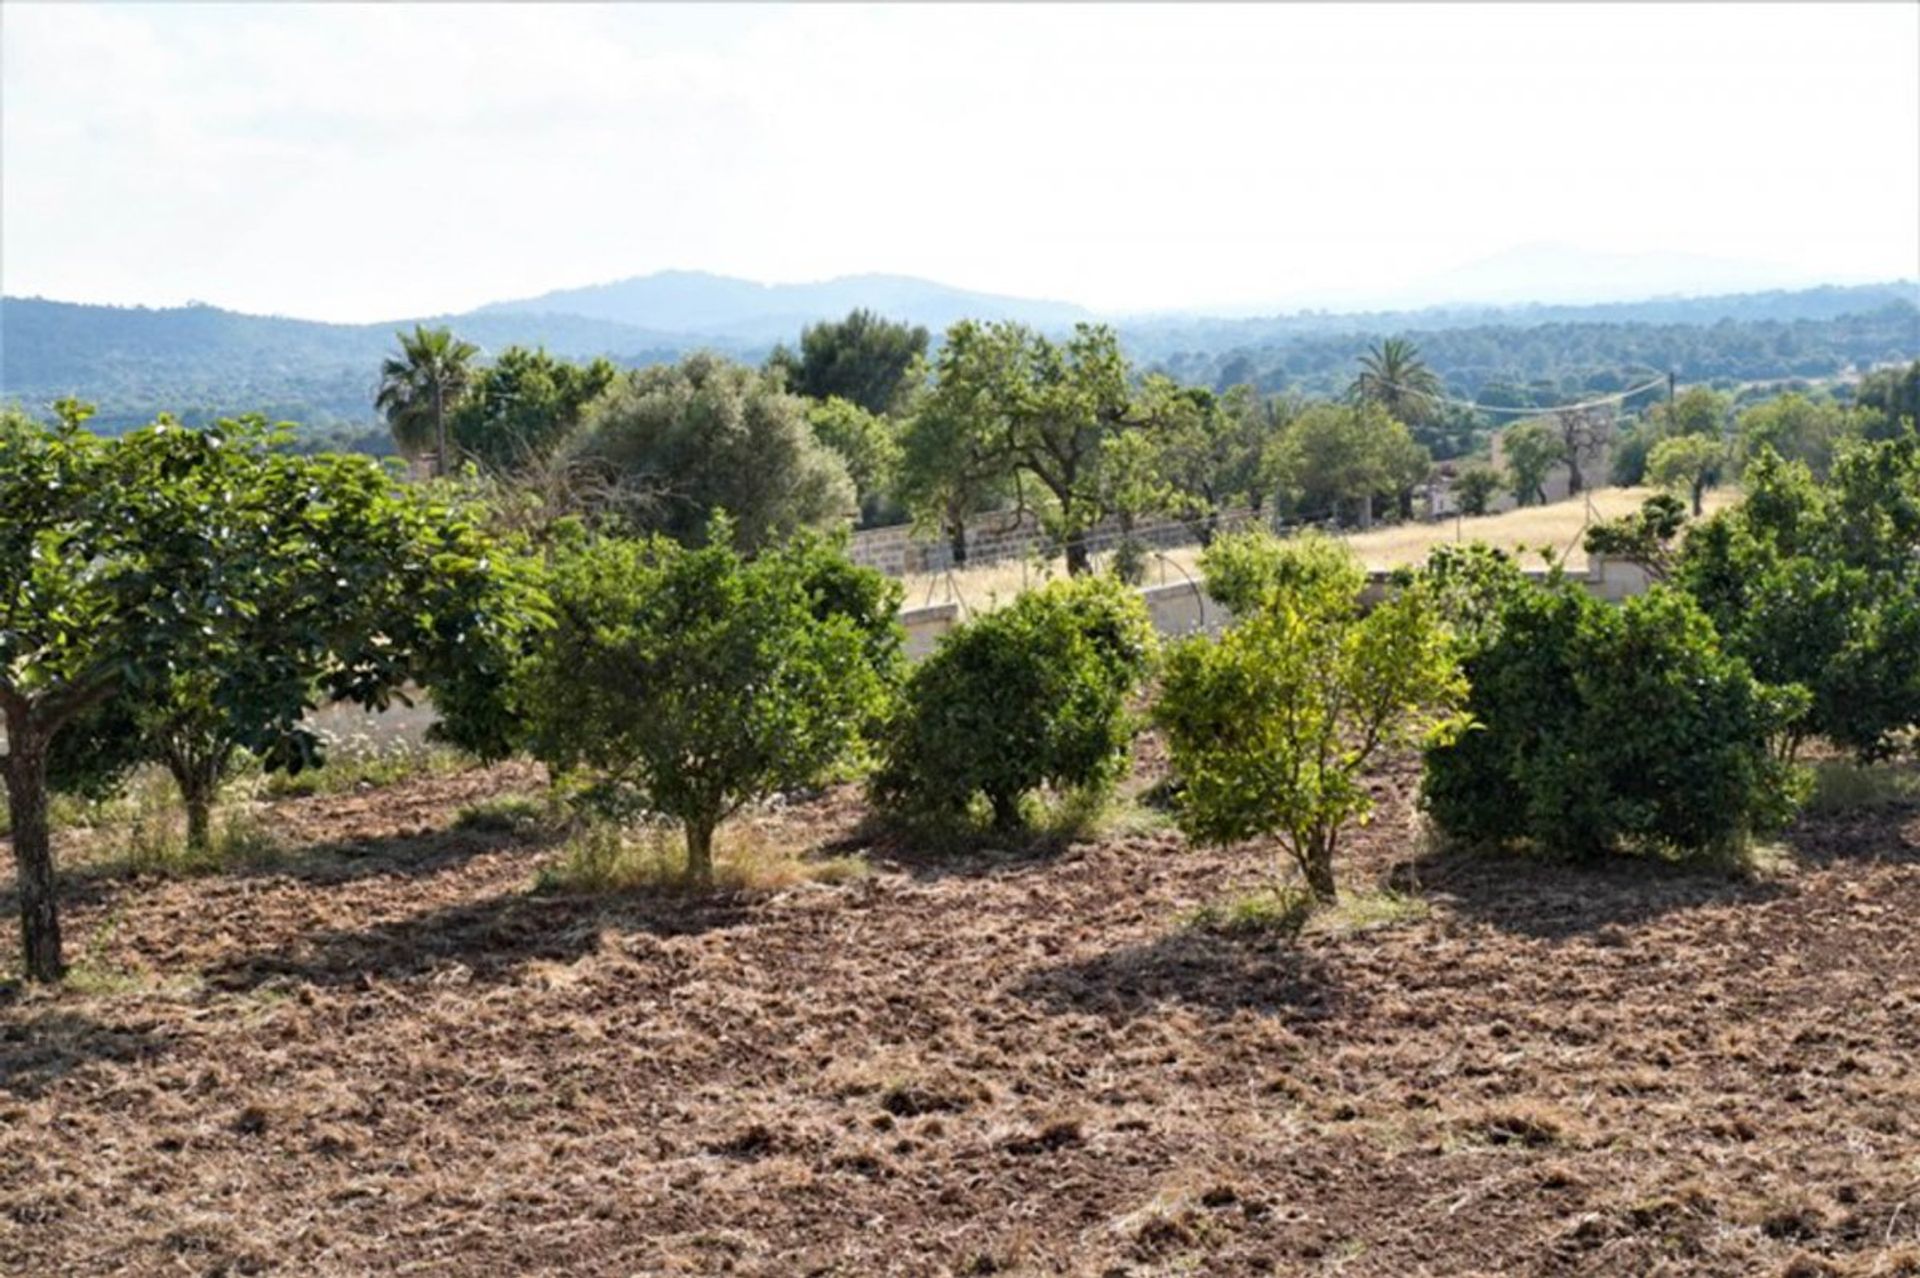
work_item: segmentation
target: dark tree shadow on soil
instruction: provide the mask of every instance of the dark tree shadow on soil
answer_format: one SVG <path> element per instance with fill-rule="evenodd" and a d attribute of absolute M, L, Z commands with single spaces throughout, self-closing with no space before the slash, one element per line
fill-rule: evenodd
<path fill-rule="evenodd" d="M 1652 922 L 1666 915 L 1714 905 L 1762 903 L 1786 895 L 1791 887 L 1737 868 L 1680 864 L 1647 857 L 1621 855 L 1591 862 L 1572 862 L 1522 853 L 1440 848 L 1401 864 L 1388 876 L 1387 886 L 1445 902 L 1464 917 L 1521 936 L 1556 941 Z"/>
<path fill-rule="evenodd" d="M 374 980 L 404 980 L 459 965 L 481 980 L 500 978 L 535 959 L 568 963 L 596 949 L 602 931 L 644 932 L 659 936 L 689 935 L 736 924 L 748 915 L 752 902 L 738 897 L 660 894 L 594 897 L 514 891 L 368 928 L 315 933 L 281 949 L 238 956 L 207 970 L 204 978 L 216 989 L 245 990 L 270 982 L 291 980 L 321 985 L 353 984 Z"/>
<path fill-rule="evenodd" d="M 1118 1021 L 1133 1020 L 1172 1003 L 1225 1014 L 1247 1011 L 1303 1023 L 1327 1019 L 1354 1010 L 1353 996 L 1334 982 L 1324 962 L 1281 934 L 1224 934 L 1196 928 L 1180 928 L 1148 942 L 1124 947 L 1094 957 L 1034 972 L 1016 993 L 1055 1012 L 1092 1014 Z"/>
<path fill-rule="evenodd" d="M 165 1049 L 165 1039 L 142 1027 L 110 1024 L 71 1010 L 51 1008 L 24 1014 L 11 1009 L 0 1020 L 0 1092 L 26 1098 L 38 1096 L 80 1066 L 95 1060 L 125 1063 L 153 1058 Z"/>
<path fill-rule="evenodd" d="M 356 840 L 329 841 L 301 846 L 225 872 L 232 877 L 289 877 L 317 885 L 344 883 L 371 877 L 429 877 L 477 858 L 506 850 L 532 855 L 556 845 L 562 837 L 556 830 L 482 830 L 453 828 Z"/>
<path fill-rule="evenodd" d="M 1920 804 L 1909 803 L 1803 816 L 1783 838 L 1799 862 L 1812 866 L 1827 866 L 1842 862 L 1877 862 L 1895 864 L 1920 864 Z"/>
<path fill-rule="evenodd" d="M 1030 828 L 999 830 L 963 823 L 920 823 L 872 814 L 843 836 L 819 846 L 818 855 L 864 854 L 871 861 L 921 881 L 986 878 L 1037 869 L 1072 857 L 1078 848 L 1098 841 L 1098 835 L 1074 828 Z"/>

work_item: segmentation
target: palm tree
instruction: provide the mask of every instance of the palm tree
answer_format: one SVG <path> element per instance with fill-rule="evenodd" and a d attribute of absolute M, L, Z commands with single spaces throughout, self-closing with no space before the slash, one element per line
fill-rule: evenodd
<path fill-rule="evenodd" d="M 1432 411 L 1443 392 L 1442 382 L 1421 358 L 1417 347 L 1403 338 L 1386 338 L 1360 359 L 1360 371 L 1350 385 L 1348 394 L 1355 402 L 1376 402 L 1402 423 L 1417 424 Z"/>
<path fill-rule="evenodd" d="M 419 456 L 430 444 L 435 454 L 435 474 L 445 474 L 449 460 L 446 427 L 447 412 L 468 387 L 473 359 L 480 353 L 476 345 L 456 338 L 448 328 L 429 329 L 417 324 L 412 334 L 397 332 L 401 352 L 384 360 L 374 406 L 385 414 L 397 446 L 410 457 Z"/>

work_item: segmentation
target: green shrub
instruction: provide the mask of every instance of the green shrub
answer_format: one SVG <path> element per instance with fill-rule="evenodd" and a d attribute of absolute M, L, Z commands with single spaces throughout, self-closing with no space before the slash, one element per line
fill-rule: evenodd
<path fill-rule="evenodd" d="M 1337 898 L 1333 861 L 1344 828 L 1369 816 L 1374 806 L 1364 772 L 1383 751 L 1454 733 L 1461 724 L 1452 708 L 1465 696 L 1452 640 L 1431 593 L 1421 582 L 1399 591 L 1363 616 L 1352 597 L 1350 577 L 1330 571 L 1271 594 L 1216 640 L 1197 636 L 1173 650 L 1154 718 L 1164 732 L 1174 774 L 1183 782 L 1178 811 L 1181 827 L 1195 840 L 1221 844 L 1271 835 L 1298 865 L 1315 900 L 1329 904 Z"/>
<path fill-rule="evenodd" d="M 1509 600 L 1494 636 L 1466 661 L 1473 729 L 1427 751 L 1423 798 L 1435 822 L 1446 837 L 1481 844 L 1531 843 L 1534 847 L 1589 855 L 1628 847 L 1682 855 L 1736 851 L 1754 832 L 1775 827 L 1790 816 L 1801 788 L 1797 775 L 1768 745 L 1804 706 L 1804 695 L 1757 682 L 1743 662 L 1723 652 L 1710 622 L 1685 595 L 1660 587 L 1615 609 L 1564 583 L 1526 590 Z"/>
<path fill-rule="evenodd" d="M 1803 684 L 1812 694 L 1811 712 L 1787 735 L 1789 749 L 1804 735 L 1821 735 L 1868 760 L 1888 754 L 1903 733 L 1920 724 L 1920 438 L 1910 428 L 1894 439 L 1842 445 L 1831 483 L 1819 484 L 1804 464 L 1783 461 L 1763 444 L 1745 473 L 1749 497 L 1739 506 L 1695 526 L 1684 542 L 1674 577 L 1712 618 L 1730 650 L 1744 658 L 1764 681 Z"/>
<path fill-rule="evenodd" d="M 571 771 L 632 795 L 642 808 L 679 822 L 686 834 L 689 872 L 698 883 L 712 880 L 712 838 L 719 824 L 748 803 L 780 789 L 810 784 L 859 754 L 862 726 L 877 719 L 888 693 L 886 676 L 874 666 L 874 638 L 847 615 L 824 608 L 812 588 L 811 548 L 770 551 L 748 561 L 735 551 L 725 520 L 716 520 L 703 547 L 691 550 L 661 537 L 641 541 L 571 536 L 555 546 L 547 585 L 556 621 L 521 674 L 532 752 L 558 774 Z"/>
<path fill-rule="evenodd" d="M 1237 615 L 1250 614 L 1276 591 L 1310 588 L 1329 582 L 1351 600 L 1357 599 L 1366 584 L 1366 572 L 1343 544 L 1323 535 L 1310 533 L 1284 539 L 1257 527 L 1218 536 L 1199 557 L 1207 596 Z"/>
<path fill-rule="evenodd" d="M 982 795 L 1002 829 L 1019 824 L 1021 798 L 1040 787 L 1101 788 L 1120 772 L 1135 724 L 1126 704 L 1149 671 L 1155 645 L 1151 622 L 1137 593 L 1109 578 L 1087 577 L 1051 583 L 951 632 L 909 678 L 903 704 L 887 735 L 883 766 L 873 781 L 874 800 L 893 812 L 953 817 L 963 814 Z"/>

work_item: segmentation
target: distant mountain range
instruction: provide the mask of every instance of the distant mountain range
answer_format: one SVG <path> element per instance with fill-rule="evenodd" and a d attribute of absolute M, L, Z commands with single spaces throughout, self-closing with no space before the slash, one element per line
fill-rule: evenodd
<path fill-rule="evenodd" d="M 511 344 L 540 345 L 571 359 L 602 355 L 636 367 L 707 347 L 757 363 L 779 342 L 794 342 L 802 326 L 862 307 L 939 332 L 958 318 L 1012 319 L 1057 332 L 1094 314 L 1074 304 L 972 292 L 906 276 L 860 275 L 811 284 L 770 285 L 698 272 L 663 273 L 486 305 L 468 313 L 354 325 L 238 313 L 200 304 L 173 308 L 118 307 L 10 297 L 0 299 L 0 397 L 37 407 L 71 393 L 100 404 L 99 424 L 108 429 L 137 424 L 163 408 L 193 420 L 250 410 L 321 427 L 370 422 L 373 382 L 398 330 L 418 322 L 447 325 L 491 354 Z M 1920 350 L 1920 284 L 1909 282 L 1583 305 L 1461 306 L 1358 314 L 1317 311 L 1257 318 L 1147 317 L 1119 321 L 1123 340 L 1136 360 L 1180 372 L 1239 367 L 1248 352 L 1255 366 L 1286 373 L 1288 348 L 1338 336 L 1342 350 L 1377 335 L 1475 330 L 1511 333 L 1554 325 L 1809 324 L 1897 308 L 1845 351 Z M 1497 370 L 1501 338 L 1476 339 L 1476 368 Z M 1295 370 L 1292 385 L 1321 375 L 1320 361 Z"/>
<path fill-rule="evenodd" d="M 751 343 L 790 342 L 805 324 L 863 308 L 939 331 L 964 317 L 1012 320 L 1052 329 L 1093 318 L 1092 312 L 1078 305 L 967 291 L 918 278 L 876 274 L 849 276 L 810 284 L 766 284 L 701 272 L 667 271 L 610 283 L 555 291 L 530 299 L 492 303 L 473 311 L 475 315 L 571 315 L 660 330 Z"/>

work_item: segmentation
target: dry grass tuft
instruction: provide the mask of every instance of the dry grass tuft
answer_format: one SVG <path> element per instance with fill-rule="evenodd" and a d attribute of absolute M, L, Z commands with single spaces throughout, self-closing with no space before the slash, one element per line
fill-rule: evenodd
<path fill-rule="evenodd" d="M 93 863 L 97 871 L 171 878 L 188 878 L 272 865 L 284 857 L 286 849 L 265 822 L 249 808 L 226 808 L 215 812 L 211 838 L 206 848 L 191 848 L 185 838 L 185 815 L 178 811 L 144 811 L 126 826 L 124 842 Z"/>
<path fill-rule="evenodd" d="M 700 889 L 688 874 L 684 837 L 677 831 L 656 825 L 630 831 L 607 823 L 587 825 L 566 842 L 556 860 L 539 871 L 536 890 L 594 895 L 647 892 L 682 893 Z M 810 861 L 774 844 L 749 825 L 720 830 L 715 837 L 712 890 L 721 893 L 767 893 L 809 883 L 840 884 L 864 877 L 872 871 L 863 856 L 842 856 Z"/>
<path fill-rule="evenodd" d="M 1841 813 L 1920 804 L 1920 764 L 1896 761 L 1869 765 L 1841 759 L 1820 760 L 1812 765 L 1813 788 L 1806 805 L 1808 811 L 1816 813 Z"/>

